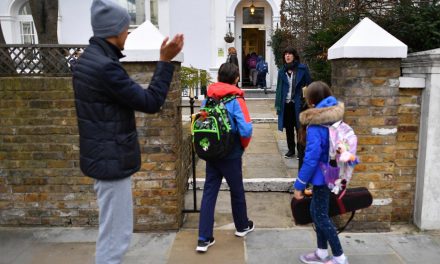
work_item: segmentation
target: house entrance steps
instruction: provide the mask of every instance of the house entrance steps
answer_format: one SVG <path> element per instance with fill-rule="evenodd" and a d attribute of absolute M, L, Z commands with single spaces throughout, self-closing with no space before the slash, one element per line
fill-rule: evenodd
<path fill-rule="evenodd" d="M 246 90 L 246 101 L 254 127 L 251 143 L 243 155 L 243 174 L 249 218 L 254 221 L 259 228 L 289 228 L 294 227 L 289 206 L 291 196 L 290 192 L 292 184 L 297 175 L 298 163 L 296 159 L 285 159 L 284 155 L 287 151 L 285 133 L 277 131 L 277 118 L 274 108 L 274 98 L 257 98 L 265 92 L 254 92 L 256 96 L 252 97 L 250 92 Z M 231 210 L 229 189 L 227 183 L 223 181 L 217 201 L 215 213 L 215 229 L 230 230 L 234 229 Z M 200 201 L 202 196 L 205 177 L 205 164 L 204 160 L 198 160 L 196 168 L 197 210 L 200 209 Z M 186 214 L 183 228 L 192 229 L 197 229 L 199 213 Z M 192 177 L 190 177 L 189 187 L 185 199 L 185 209 L 190 210 L 194 207 L 193 202 Z"/>

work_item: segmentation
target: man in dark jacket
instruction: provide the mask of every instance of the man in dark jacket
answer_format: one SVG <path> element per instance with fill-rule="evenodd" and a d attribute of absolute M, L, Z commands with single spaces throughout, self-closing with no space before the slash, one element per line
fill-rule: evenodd
<path fill-rule="evenodd" d="M 120 263 L 129 245 L 133 228 L 133 215 L 131 181 L 130 176 L 140 169 L 140 150 L 137 137 L 134 110 L 149 113 L 155 113 L 159 111 L 165 100 L 171 81 L 174 70 L 173 66 L 170 62 L 181 50 L 183 46 L 183 35 L 178 34 L 168 43 L 168 37 L 163 42 L 160 49 L 160 59 L 148 89 L 144 89 L 130 78 L 118 60 L 123 57 L 121 52 L 124 48 L 125 41 L 127 37 L 130 18 L 127 10 L 110 0 L 94 0 L 91 9 L 91 20 L 94 36 L 90 39 L 90 43 L 75 66 L 73 73 L 73 83 L 80 138 L 80 166 L 83 173 L 88 176 L 96 179 L 94 187 L 97 194 L 99 209 L 99 232 L 96 248 L 96 263 Z"/>

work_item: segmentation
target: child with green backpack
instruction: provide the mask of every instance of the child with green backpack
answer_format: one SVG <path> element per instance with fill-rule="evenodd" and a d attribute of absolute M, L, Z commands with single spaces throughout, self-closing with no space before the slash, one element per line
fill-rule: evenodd
<path fill-rule="evenodd" d="M 235 235 L 239 237 L 243 237 L 250 232 L 254 230 L 254 223 L 248 219 L 247 212 L 242 173 L 242 157 L 244 150 L 248 145 L 250 141 L 252 133 L 252 125 L 248 110 L 244 98 L 244 92 L 236 86 L 239 79 L 239 71 L 237 66 L 231 63 L 223 63 L 219 69 L 218 74 L 218 82 L 211 85 L 208 89 L 207 94 L 208 98 L 202 103 L 202 109 L 206 108 L 205 115 L 209 115 L 210 110 L 208 106 L 209 102 L 215 102 L 224 104 L 225 109 L 223 111 L 227 116 L 220 115 L 220 121 L 225 124 L 219 127 L 226 127 L 232 138 L 231 148 L 226 148 L 227 153 L 219 153 L 218 158 L 212 157 L 205 158 L 206 162 L 206 177 L 200 211 L 199 230 L 199 236 L 196 251 L 201 252 L 206 252 L 210 246 L 216 243 L 213 236 L 214 216 L 215 206 L 219 189 L 224 176 L 230 188 L 232 212 L 236 230 Z M 208 143 L 210 139 L 203 137 L 197 142 L 197 137 L 193 136 L 194 146 L 201 146 L 199 157 L 205 149 L 208 151 L 210 147 Z M 194 129 L 194 126 L 201 131 L 202 125 L 193 124 L 193 135 L 197 133 Z M 199 122 L 203 123 L 204 119 L 199 117 L 195 122 Z M 218 136 L 228 134 L 222 133 L 214 133 Z M 206 116 L 206 125 L 210 122 Z M 217 123 L 219 116 L 214 123 Z"/>

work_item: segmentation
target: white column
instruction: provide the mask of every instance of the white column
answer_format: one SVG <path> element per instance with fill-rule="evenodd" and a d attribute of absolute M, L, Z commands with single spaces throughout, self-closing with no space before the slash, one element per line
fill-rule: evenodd
<path fill-rule="evenodd" d="M 170 32 L 170 9 L 169 0 L 158 0 L 158 23 L 160 32 L 165 36 L 169 36 Z"/>
<path fill-rule="evenodd" d="M 433 50 L 409 54 L 407 59 L 404 59 L 402 63 L 402 71 L 404 76 L 413 77 L 425 77 L 426 87 L 422 94 L 422 105 L 420 122 L 419 143 L 419 149 L 417 167 L 416 188 L 414 210 L 414 223 L 421 229 L 425 229 L 429 230 L 436 229 L 440 229 L 440 164 L 439 160 L 440 154 L 440 122 L 437 122 L 440 118 L 440 77 L 440 49 Z"/>
<path fill-rule="evenodd" d="M 19 34 L 16 34 L 15 25 L 17 23 L 13 17 L 11 16 L 0 16 L 0 20 L 2 27 L 4 37 L 7 44 L 20 43 L 20 38 Z M 16 35 L 18 35 L 18 38 L 15 38 Z"/>
<path fill-rule="evenodd" d="M 267 81 L 268 87 L 269 88 L 274 89 L 275 91 L 277 83 L 278 69 L 275 62 L 275 55 L 274 57 L 272 46 L 269 48 L 271 56 L 270 59 L 271 60 L 267 62 L 270 66 L 270 73 L 269 75 L 270 79 L 268 83 Z M 273 13 L 272 20 L 272 26 L 271 30 L 273 31 L 280 27 L 280 16 L 277 14 Z M 269 38 L 270 43 L 272 42 Z M 269 33 L 269 37 L 270 37 L 270 31 Z"/>

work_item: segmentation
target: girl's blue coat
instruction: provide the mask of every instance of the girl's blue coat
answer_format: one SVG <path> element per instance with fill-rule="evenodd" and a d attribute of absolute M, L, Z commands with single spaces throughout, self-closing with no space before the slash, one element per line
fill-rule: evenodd
<path fill-rule="evenodd" d="M 304 161 L 298 175 L 298 179 L 295 181 L 294 188 L 298 190 L 304 190 L 308 182 L 315 186 L 325 185 L 324 178 L 318 162 L 328 162 L 329 156 L 329 136 L 328 127 L 323 124 L 321 125 L 309 125 L 307 129 L 306 148 Z M 330 96 L 321 101 L 315 108 L 321 108 L 334 106 L 338 104 L 337 98 Z"/>

